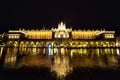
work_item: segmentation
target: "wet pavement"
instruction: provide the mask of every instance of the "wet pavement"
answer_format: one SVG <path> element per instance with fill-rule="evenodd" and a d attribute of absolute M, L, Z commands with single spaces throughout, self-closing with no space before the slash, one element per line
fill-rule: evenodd
<path fill-rule="evenodd" d="M 119 80 L 120 78 L 119 73 L 120 75 L 120 49 L 115 48 L 111 48 L 99 49 L 100 48 L 94 49 L 73 49 L 55 48 L 5 48 L 2 53 L 1 59 L 0 62 L 1 62 L 0 69 L 0 80 L 103 80 Z"/>

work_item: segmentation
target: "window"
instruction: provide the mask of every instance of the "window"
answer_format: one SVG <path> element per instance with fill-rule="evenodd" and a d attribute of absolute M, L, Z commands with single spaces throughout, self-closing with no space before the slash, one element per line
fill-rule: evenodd
<path fill-rule="evenodd" d="M 105 34 L 105 38 L 114 38 L 114 34 Z"/>

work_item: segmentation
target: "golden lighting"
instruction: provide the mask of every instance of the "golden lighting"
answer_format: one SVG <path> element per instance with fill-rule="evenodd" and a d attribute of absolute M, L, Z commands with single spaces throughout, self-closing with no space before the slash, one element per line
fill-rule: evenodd
<path fill-rule="evenodd" d="M 75 39 L 95 39 L 96 35 L 96 31 L 83 31 L 80 30 L 76 31 L 72 31 L 72 38 Z"/>
<path fill-rule="evenodd" d="M 66 26 L 62 21 L 59 25 L 58 23 L 58 30 L 66 30 Z"/>
<path fill-rule="evenodd" d="M 105 38 L 114 38 L 114 34 L 105 34 Z"/>
<path fill-rule="evenodd" d="M 37 30 L 39 31 L 33 30 L 28 30 L 26 36 L 30 39 L 52 39 L 52 31 L 50 30 Z"/>
<path fill-rule="evenodd" d="M 68 72 L 72 70 L 72 69 L 69 65 L 69 57 L 67 56 L 61 56 L 61 57 L 57 55 L 55 56 L 54 57 L 54 64 L 51 68 L 53 72 L 54 70 L 57 74 L 57 76 L 61 78 L 66 76 Z"/>
<path fill-rule="evenodd" d="M 13 42 L 9 43 L 9 40 L 7 44 L 10 45 L 14 46 L 15 47 L 48 47 L 48 41 L 51 45 L 52 43 L 51 47 L 78 47 L 76 48 L 83 47 L 112 47 L 119 46 L 118 41 L 115 46 L 114 34 L 115 36 L 115 31 L 96 30 L 73 30 L 69 28 L 66 28 L 66 24 L 62 22 L 59 25 L 58 23 L 58 28 L 53 28 L 50 30 L 45 29 L 39 30 L 24 30 L 26 29 L 20 30 L 22 29 L 18 30 L 10 30 L 8 35 L 9 39 Z M 20 42 L 19 43 L 19 39 L 17 40 L 18 42 L 17 44 L 15 43 L 16 39 L 19 38 L 20 38 Z M 64 44 L 62 43 L 66 43 L 65 42 L 69 44 Z M 68 39 L 65 39 L 66 37 Z M 82 41 L 85 40 L 87 41 Z M 57 44 L 52 44 L 55 43 Z M 63 37 L 64 39 L 62 39 Z M 27 40 L 29 41 L 26 41 Z"/>

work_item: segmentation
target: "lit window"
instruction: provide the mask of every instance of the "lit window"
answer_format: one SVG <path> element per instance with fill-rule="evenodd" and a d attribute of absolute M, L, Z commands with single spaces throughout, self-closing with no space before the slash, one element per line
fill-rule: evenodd
<path fill-rule="evenodd" d="M 14 36 L 11 36 L 12 39 Z"/>
<path fill-rule="evenodd" d="M 114 35 L 112 34 L 105 34 L 105 38 L 114 38 Z"/>
<path fill-rule="evenodd" d="M 14 38 L 18 37 L 16 36 L 15 34 Z"/>
<path fill-rule="evenodd" d="M 9 37 L 10 38 L 11 38 L 10 34 Z"/>

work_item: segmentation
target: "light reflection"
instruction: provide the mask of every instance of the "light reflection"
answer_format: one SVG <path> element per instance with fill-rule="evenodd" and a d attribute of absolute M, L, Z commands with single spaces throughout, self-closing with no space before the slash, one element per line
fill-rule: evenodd
<path fill-rule="evenodd" d="M 96 53 L 99 57 L 100 52 L 99 49 L 96 49 Z"/>
<path fill-rule="evenodd" d="M 36 48 L 33 48 L 33 54 L 36 54 Z"/>
<path fill-rule="evenodd" d="M 9 68 L 15 68 L 17 57 L 18 48 L 9 48 L 8 47 L 7 52 L 5 56 L 4 65 L 2 66 Z"/>
<path fill-rule="evenodd" d="M 3 67 L 4 66 L 5 68 L 9 68 L 9 67 L 13 68 L 30 67 L 39 67 L 37 68 L 44 67 L 49 67 L 51 70 L 52 71 L 56 72 L 57 76 L 60 77 L 64 77 L 75 68 L 94 68 L 98 67 L 103 68 L 110 68 L 115 69 L 115 68 L 120 66 L 118 62 L 118 59 L 116 55 L 115 54 L 119 55 L 120 53 L 119 49 L 108 48 L 104 49 L 98 49 L 100 48 L 94 49 L 85 49 L 87 48 L 74 49 L 56 48 L 49 47 L 47 48 L 38 48 L 35 47 L 31 48 L 19 48 L 19 51 L 18 48 L 7 48 L 5 58 Z M 22 57 L 17 56 L 17 55 L 19 52 Z M 35 55 L 30 55 L 33 54 Z"/>
<path fill-rule="evenodd" d="M 117 55 L 120 55 L 120 51 L 118 47 L 116 50 Z"/>
<path fill-rule="evenodd" d="M 63 54 L 65 54 L 65 49 L 63 48 L 61 48 L 61 54 L 65 55 Z"/>
<path fill-rule="evenodd" d="M 0 59 L 2 57 L 3 51 L 3 47 L 0 47 Z"/>
<path fill-rule="evenodd" d="M 61 56 L 61 57 L 57 55 L 55 56 L 54 57 L 54 62 L 52 68 L 51 66 L 52 71 L 55 71 L 58 77 L 64 77 L 68 74 L 67 73 L 71 71 L 72 69 L 69 64 L 69 57 L 67 56 Z"/>
<path fill-rule="evenodd" d="M 48 47 L 48 55 L 50 55 L 48 56 L 53 55 L 53 49 L 50 47 Z"/>
<path fill-rule="evenodd" d="M 51 59 L 49 57 L 45 56 L 31 55 L 27 55 L 29 56 L 25 56 L 21 58 L 20 58 L 19 62 L 16 67 L 20 68 L 23 67 L 39 67 L 37 68 L 42 67 L 51 67 L 52 66 Z"/>
<path fill-rule="evenodd" d="M 73 53 L 76 54 L 87 54 L 88 52 L 88 50 L 86 49 L 72 49 L 71 51 L 71 55 L 73 55 Z"/>
<path fill-rule="evenodd" d="M 43 48 L 43 54 L 45 54 L 46 50 L 45 52 L 45 48 Z"/>
<path fill-rule="evenodd" d="M 58 48 L 54 48 L 54 54 L 57 54 L 58 52 Z"/>

